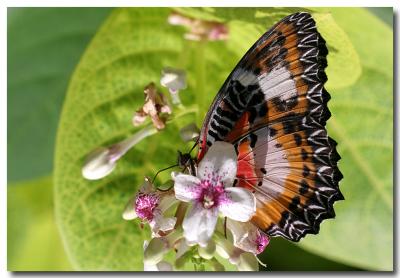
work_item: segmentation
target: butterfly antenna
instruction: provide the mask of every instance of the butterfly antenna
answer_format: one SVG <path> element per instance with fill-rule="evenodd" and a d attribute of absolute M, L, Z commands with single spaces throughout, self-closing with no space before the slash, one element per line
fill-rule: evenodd
<path fill-rule="evenodd" d="M 189 154 L 193 151 L 196 146 L 198 145 L 199 139 L 197 139 L 195 143 L 191 149 L 190 148 Z"/>
<path fill-rule="evenodd" d="M 177 164 L 170 166 L 166 168 L 159 170 L 155 175 L 152 180 L 152 182 L 153 184 L 155 180 L 159 173 L 163 172 L 164 171 L 172 168 L 175 167 L 180 166 Z"/>

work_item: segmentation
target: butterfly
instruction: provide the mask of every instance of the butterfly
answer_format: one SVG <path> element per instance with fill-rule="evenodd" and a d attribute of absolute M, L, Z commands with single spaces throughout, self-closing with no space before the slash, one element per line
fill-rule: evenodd
<path fill-rule="evenodd" d="M 328 51 L 325 41 L 316 29 L 316 24 L 310 14 L 305 12 L 298 12 L 285 17 L 259 38 L 239 62 L 220 89 L 212 103 L 201 128 L 198 144 L 197 162 L 201 161 L 210 146 L 217 141 L 225 141 L 234 144 L 238 158 L 238 167 L 235 185 L 252 191 L 256 198 L 256 212 L 250 221 L 269 236 L 280 236 L 292 241 L 298 241 L 307 234 L 318 234 L 322 220 L 336 216 L 333 207 L 335 201 L 344 199 L 338 185 L 343 176 L 337 166 L 340 156 L 336 150 L 337 143 L 328 136 L 325 125 L 331 114 L 327 106 L 330 96 L 324 87 L 327 77 L 324 71 L 327 66 L 327 58 Z"/>

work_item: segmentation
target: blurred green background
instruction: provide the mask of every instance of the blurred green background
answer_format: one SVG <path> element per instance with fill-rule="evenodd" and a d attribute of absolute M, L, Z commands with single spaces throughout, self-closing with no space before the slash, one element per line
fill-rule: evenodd
<path fill-rule="evenodd" d="M 73 270 L 72 265 L 69 261 L 55 223 L 53 189 L 53 163 L 56 133 L 62 106 L 71 76 L 85 50 L 103 22 L 112 14 L 112 9 L 106 8 L 8 8 L 8 119 L 8 221 L 7 225 L 8 237 L 8 270 L 15 271 L 40 270 Z M 268 264 L 268 270 L 345 270 L 390 270 L 386 267 L 378 267 L 374 264 L 361 264 L 342 257 L 328 256 L 312 248 L 312 244 L 300 247 L 282 239 L 273 239 L 262 258 Z M 359 90 L 361 95 L 366 88 L 362 84 L 377 82 L 376 88 L 371 83 L 373 93 L 379 94 L 379 76 L 371 70 L 373 58 L 367 59 L 367 55 L 373 56 L 379 52 L 389 50 L 373 49 L 378 44 L 371 44 L 371 50 L 365 49 L 365 44 L 368 40 L 367 30 L 362 30 L 366 41 L 358 40 L 352 20 L 343 20 L 346 9 L 337 10 L 332 13 L 337 23 L 350 38 L 363 64 L 370 63 L 368 69 L 364 66 L 355 86 L 342 88 L 342 92 Z M 392 8 L 368 8 L 360 13 L 373 17 L 392 34 L 393 12 Z M 386 75 L 386 88 L 390 91 L 392 79 L 392 66 L 379 72 Z M 392 100 L 385 95 L 381 101 L 388 107 L 392 107 Z M 346 138 L 333 137 L 341 144 Z M 387 165 L 386 170 L 390 174 L 393 165 Z M 351 202 L 353 196 L 345 196 L 347 202 Z M 390 146 L 384 151 L 392 152 Z M 393 123 L 387 123 L 389 128 Z M 70 259 L 75 254 L 69 254 Z M 338 127 L 333 125 L 332 130 Z"/>

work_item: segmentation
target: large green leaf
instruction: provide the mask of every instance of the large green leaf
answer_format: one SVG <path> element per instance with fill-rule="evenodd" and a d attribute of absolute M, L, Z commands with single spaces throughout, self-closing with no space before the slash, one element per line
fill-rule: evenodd
<path fill-rule="evenodd" d="M 51 177 L 47 177 L 28 182 L 17 183 L 7 188 L 7 269 L 10 271 L 53 271 L 72 270 L 64 251 L 54 218 L 53 198 L 52 189 L 53 189 Z"/>
<path fill-rule="evenodd" d="M 194 119 L 200 124 L 215 94 L 241 56 L 273 22 L 297 9 L 186 9 L 181 11 L 226 22 L 231 30 L 229 41 L 203 43 L 183 41 L 184 28 L 171 26 L 166 23 L 170 9 L 116 9 L 99 31 L 91 43 L 73 75 L 64 106 L 58 134 L 55 167 L 55 196 L 57 221 L 69 256 L 75 269 L 96 270 L 140 270 L 142 266 L 142 240 L 145 235 L 138 227 L 136 222 L 124 222 L 121 218 L 121 212 L 126 202 L 135 191 L 145 175 L 150 175 L 159 169 L 175 163 L 176 150 L 185 148 L 178 135 L 178 128 Z M 184 67 L 188 73 L 188 89 L 181 93 L 184 104 L 189 106 L 180 111 L 181 117 L 168 125 L 166 129 L 139 144 L 121 160 L 113 173 L 102 181 L 86 181 L 81 176 L 81 169 L 85 156 L 95 148 L 116 142 L 139 129 L 130 126 L 132 114 L 143 102 L 143 88 L 151 81 L 158 83 L 163 66 Z M 329 58 L 329 80 L 329 87 L 334 97 L 359 78 L 360 61 L 348 37 L 325 10 L 312 10 L 331 51 Z M 341 232 L 342 223 L 338 223 L 334 237 L 343 239 L 347 235 Z M 332 100 L 331 105 L 334 118 L 339 107 Z M 344 262 L 355 263 L 343 256 L 334 256 Z M 336 139 L 347 140 L 346 136 L 336 133 Z M 328 256 L 334 254 L 329 248 L 321 255 Z M 344 211 L 352 222 L 352 211 Z M 343 204 L 351 203 L 350 193 L 344 191 L 349 200 Z M 351 121 L 347 121 L 343 124 L 350 128 Z M 349 97 L 349 103 L 355 98 Z"/>
<path fill-rule="evenodd" d="M 8 36 L 7 44 L 8 82 L 8 105 L 7 116 L 8 129 L 7 136 L 8 140 L 7 175 L 8 181 L 25 180 L 51 174 L 52 170 L 56 130 L 62 103 L 70 76 L 85 47 L 95 32 L 99 24 L 108 13 L 110 9 L 76 8 L 9 8 L 7 20 Z"/>
<path fill-rule="evenodd" d="M 344 178 L 340 185 L 346 200 L 335 205 L 337 216 L 335 220 L 327 221 L 323 224 L 319 236 L 308 236 L 301 244 L 306 249 L 328 257 L 332 259 L 372 270 L 393 270 L 393 89 L 392 85 L 393 81 L 392 65 L 393 55 L 393 34 L 389 27 L 384 24 L 364 9 L 332 9 L 333 16 L 349 35 L 362 59 L 363 71 L 361 78 L 352 86 L 342 90 L 331 91 L 332 99 L 329 103 L 333 116 L 328 123 L 328 128 L 332 137 L 339 142 L 339 152 L 342 157 L 340 165 Z M 369 32 L 359 32 L 365 29 Z"/>

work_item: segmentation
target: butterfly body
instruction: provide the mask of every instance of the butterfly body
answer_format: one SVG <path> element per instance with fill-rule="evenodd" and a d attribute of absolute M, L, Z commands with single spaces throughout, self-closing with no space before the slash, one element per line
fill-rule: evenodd
<path fill-rule="evenodd" d="M 334 217 L 333 202 L 344 199 L 337 185 L 342 176 L 337 166 L 340 157 L 336 151 L 336 142 L 328 137 L 325 125 L 330 114 L 327 104 L 330 97 L 323 86 L 327 79 L 324 69 L 327 65 L 326 57 L 328 53 L 324 40 L 318 32 L 314 21 L 309 13 L 296 13 L 285 18 L 276 24 L 257 41 L 244 56 L 229 76 L 216 96 L 207 114 L 200 133 L 197 160 L 200 161 L 211 145 L 217 141 L 225 141 L 234 144 L 238 157 L 238 168 L 236 186 L 245 187 L 255 194 L 257 201 L 257 212 L 251 221 L 270 236 L 281 236 L 293 241 L 298 241 L 308 233 L 317 233 L 323 219 Z"/>

